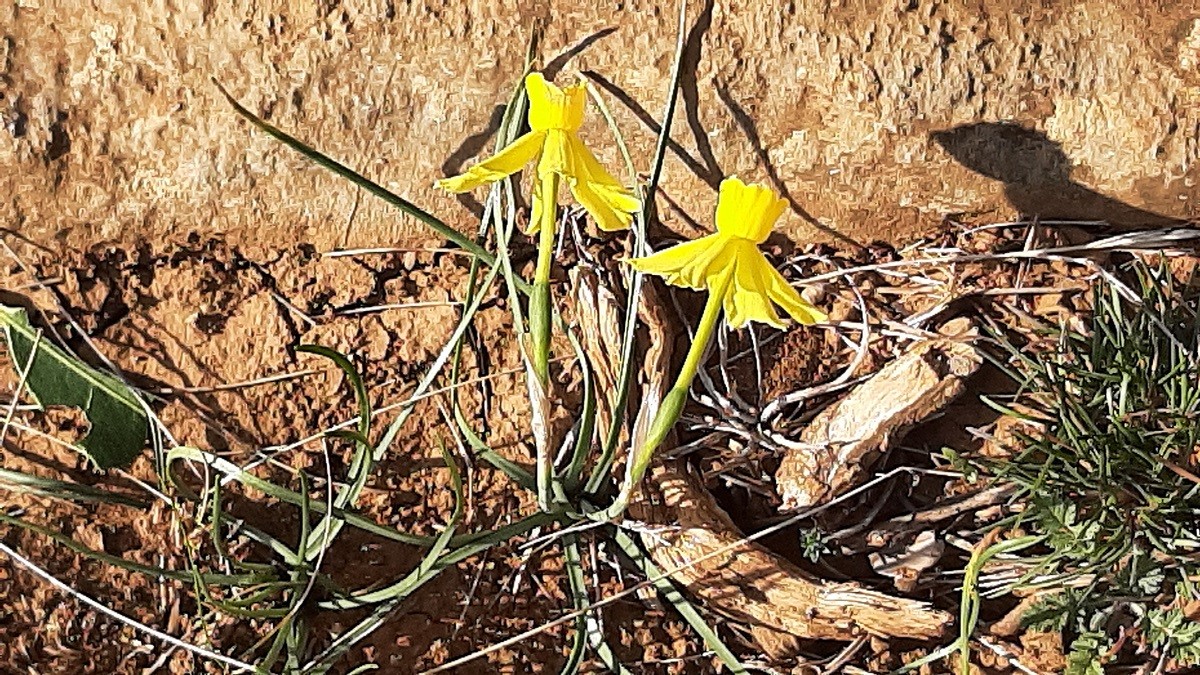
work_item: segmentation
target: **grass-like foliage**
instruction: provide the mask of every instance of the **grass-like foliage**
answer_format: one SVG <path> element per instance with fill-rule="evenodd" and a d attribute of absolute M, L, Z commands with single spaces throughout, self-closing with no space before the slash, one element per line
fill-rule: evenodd
<path fill-rule="evenodd" d="M 1014 586 L 1046 593 L 1023 621 L 1035 628 L 1062 631 L 1070 646 L 1068 673 L 1099 673 L 1104 664 L 1137 651 L 1185 665 L 1200 663 L 1200 625 L 1186 616 L 1198 595 L 1193 581 L 1200 570 L 1200 482 L 1196 469 L 1200 444 L 1200 384 L 1196 374 L 1200 357 L 1199 288 L 1193 283 L 1178 283 L 1166 269 L 1132 261 L 1122 270 L 1139 301 L 1128 301 L 1110 281 L 1095 288 L 1092 314 L 1080 325 L 1046 328 L 1038 339 L 1020 345 L 1004 340 L 1002 366 L 1019 384 L 1020 411 L 992 403 L 1028 423 L 1018 439 L 1019 453 L 988 467 L 999 479 L 1018 486 L 1011 503 L 1022 506 L 1002 525 L 1038 536 L 1041 547 L 1025 550 L 1029 569 Z"/>

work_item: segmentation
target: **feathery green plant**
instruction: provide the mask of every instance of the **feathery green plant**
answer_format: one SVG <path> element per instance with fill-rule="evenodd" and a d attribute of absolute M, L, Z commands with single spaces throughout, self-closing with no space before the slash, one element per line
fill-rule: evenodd
<path fill-rule="evenodd" d="M 1166 268 L 1133 261 L 1123 269 L 1140 301 L 1128 302 L 1109 281 L 1094 290 L 1092 315 L 1083 321 L 1086 327 L 1046 326 L 1037 342 L 1025 345 L 1001 338 L 1002 358 L 996 362 L 1018 383 L 1020 408 L 989 399 L 994 407 L 1027 423 L 1017 439 L 1019 451 L 1010 458 L 989 462 L 985 468 L 999 480 L 1018 486 L 1011 500 L 1023 506 L 999 526 L 1024 531 L 1039 538 L 1040 547 L 1018 559 L 1029 571 L 1003 590 L 1034 589 L 1046 594 L 1023 619 L 1030 627 L 1062 631 L 1070 646 L 1069 673 L 1098 673 L 1105 662 L 1116 658 L 1117 631 L 1126 631 L 1125 645 L 1166 657 L 1182 665 L 1200 665 L 1200 625 L 1182 614 L 1183 606 L 1199 598 L 1193 581 L 1200 572 L 1200 373 L 1200 286 L 1175 281 Z"/>

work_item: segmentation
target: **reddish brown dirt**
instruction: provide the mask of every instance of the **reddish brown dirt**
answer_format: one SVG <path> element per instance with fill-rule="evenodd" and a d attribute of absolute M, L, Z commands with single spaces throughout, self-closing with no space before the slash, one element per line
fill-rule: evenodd
<path fill-rule="evenodd" d="M 297 343 L 316 342 L 342 350 L 359 363 L 376 406 L 404 399 L 455 323 L 458 309 L 449 302 L 463 294 L 468 275 L 461 256 L 423 252 L 331 258 L 301 246 L 258 260 L 218 240 L 197 238 L 185 247 L 142 247 L 130 254 L 106 247 L 60 254 L 16 240 L 6 302 L 27 301 L 46 310 L 64 306 L 103 353 L 120 363 L 131 381 L 163 398 L 155 407 L 181 444 L 207 448 L 242 464 L 263 448 L 297 442 L 352 415 L 353 405 L 343 377 L 322 361 L 293 351 Z M 526 556 L 510 545 L 461 564 L 423 589 L 348 659 L 347 665 L 371 661 L 398 673 L 420 671 L 552 620 L 568 605 L 561 561 L 556 555 Z M 0 626 L 0 663 L 55 672 L 137 672 L 164 658 L 173 672 L 186 672 L 194 665 L 182 651 L 164 655 L 161 646 L 63 596 L 6 559 L 0 567 L 13 621 Z M 191 589 L 174 582 L 162 583 L 87 560 L 38 535 L 9 527 L 3 540 L 74 587 L 145 623 L 234 654 L 261 638 L 266 625 L 225 619 L 199 623 Z M 433 534 L 449 516 L 453 501 L 437 452 L 438 442 L 454 442 L 445 432 L 442 395 L 422 403 L 361 499 L 364 512 L 379 522 L 417 533 Z M 146 512 L 115 506 L 81 506 L 5 492 L 5 505 L 90 547 L 140 563 L 186 569 L 184 537 L 211 553 L 201 536 L 159 503 Z M 516 461 L 528 461 L 532 452 L 523 429 L 528 410 L 504 299 L 491 298 L 478 316 L 484 351 L 468 350 L 465 377 L 483 376 L 477 356 L 485 354 L 488 377 L 486 418 L 478 421 L 492 447 Z M 613 644 L 626 663 L 645 663 L 644 672 L 711 673 L 711 659 L 681 622 L 630 597 L 604 614 Z M 850 352 L 832 335 L 797 329 L 764 348 L 766 395 L 830 378 L 850 361 Z M 152 462 L 143 456 L 128 474 L 91 472 L 77 452 L 16 429 L 4 440 L 4 467 L 141 494 L 127 476 L 154 481 Z M 418 564 L 421 550 L 347 530 L 324 564 L 336 581 L 360 586 L 397 579 Z M 470 528 L 494 527 L 532 509 L 531 501 L 496 472 L 478 466 L 468 474 Z M 558 628 L 503 650 L 461 672 L 550 672 L 563 659 L 570 632 Z M 294 541 L 299 524 L 296 510 L 251 493 L 226 495 L 232 514 L 279 537 Z M 858 279 L 874 316 L 900 319 L 942 300 L 916 291 L 892 300 L 899 287 L 877 274 Z M 746 527 L 773 514 L 772 503 L 713 480 L 713 486 Z M 80 421 L 72 415 L 21 412 L 18 420 L 66 440 L 79 435 Z M 962 290 L 1011 286 L 1013 272 L 968 265 L 958 271 Z M 325 461 L 320 444 L 311 442 L 277 455 L 283 464 L 321 475 Z M 964 431 L 946 417 L 913 437 L 916 444 L 939 444 Z M 831 283 L 822 304 L 836 316 L 850 317 L 853 298 L 848 289 Z M 311 617 L 315 635 L 345 629 L 359 615 L 319 613 Z M 890 341 L 876 343 L 860 370 L 867 373 L 889 359 Z M 839 258 L 841 265 L 891 259 L 898 254 L 882 246 L 874 253 Z M 893 667 L 907 658 L 882 643 L 868 660 Z M 746 461 L 706 456 L 701 466 L 715 476 Z M 607 568 L 600 568 L 601 592 L 611 595 L 623 587 Z M 1009 240 L 984 233 L 971 239 L 978 252 Z M 332 472 L 345 472 L 348 450 L 332 445 Z M 421 302 L 428 304 L 354 315 L 358 307 Z M 1061 276 L 1045 269 L 1028 283 L 1066 286 Z M 481 410 L 482 395 L 471 387 L 463 391 L 466 410 Z M 297 373 L 295 378 L 261 385 L 243 383 L 280 373 Z M 798 561 L 794 541 L 770 541 Z M 1032 311 L 1053 313 L 1058 304 L 1038 300 Z M 286 471 L 262 474 L 294 488 Z M 1 363 L 7 388 L 13 387 L 12 369 Z M 236 553 L 264 559 L 264 552 L 241 548 Z M 88 355 L 86 343 L 75 336 L 72 346 Z M 32 285 L 33 278 L 48 279 L 49 291 Z M 977 409 L 967 401 L 954 420 Z M 950 233 L 933 241 L 950 244 Z"/>
<path fill-rule="evenodd" d="M 459 311 L 448 304 L 357 315 L 344 313 L 361 305 L 444 302 L 463 293 L 467 270 L 456 256 L 416 253 L 359 259 L 319 257 L 303 246 L 257 261 L 211 238 L 164 251 L 145 247 L 129 255 L 109 247 L 61 255 L 14 242 L 23 263 L 40 278 L 55 280 L 53 290 L 8 294 L 7 301 L 24 296 L 49 309 L 61 300 L 101 351 L 121 364 L 130 380 L 147 390 L 164 392 L 158 412 L 181 444 L 210 449 L 243 464 L 256 449 L 295 442 L 352 415 L 352 402 L 342 377 L 321 360 L 293 352 L 291 345 L 313 341 L 344 351 L 360 364 L 376 405 L 403 400 L 449 334 Z M 370 660 L 396 673 L 428 668 L 553 619 L 568 605 L 560 558 L 501 547 L 443 574 L 351 656 L 350 664 Z M 0 590 L 11 619 L 0 625 L 0 662 L 22 671 L 98 673 L 141 671 L 165 654 L 162 646 L 62 595 L 6 558 L 0 565 Z M 197 640 L 208 634 L 218 650 L 233 653 L 261 637 L 262 626 L 220 619 L 207 627 L 196 622 L 192 589 L 176 582 L 163 583 L 87 560 L 36 534 L 7 527 L 3 541 L 76 588 L 149 625 Z M 438 412 L 447 400 L 441 395 L 421 404 L 360 502 L 365 512 L 377 521 L 415 533 L 434 534 L 449 516 L 453 501 L 437 450 L 438 442 L 453 443 Z M 187 569 L 176 518 L 159 503 L 146 512 L 119 506 L 81 506 L 5 491 L 3 504 L 92 548 L 145 564 Z M 492 300 L 480 313 L 480 333 L 487 336 L 488 416 L 479 422 L 493 448 L 520 462 L 531 458 L 521 426 L 528 407 L 503 300 Z M 683 625 L 631 599 L 605 614 L 618 651 L 629 663 L 662 661 L 646 672 L 694 672 L 700 650 Z M 359 586 L 397 579 L 418 564 L 421 550 L 347 530 L 324 564 L 336 581 Z M 119 472 L 106 476 L 89 470 L 76 451 L 15 430 L 4 441 L 5 468 L 144 494 Z M 498 473 L 479 466 L 470 473 L 470 528 L 495 527 L 531 510 L 529 500 Z M 569 635 L 559 628 L 496 653 L 478 666 L 488 672 L 542 672 L 562 662 Z M 229 494 L 230 513 L 289 541 L 300 526 L 295 509 L 258 497 L 242 499 Z M 68 415 L 25 412 L 17 420 L 67 440 L 79 434 L 79 421 Z M 324 457 L 317 442 L 278 455 L 282 463 L 323 475 Z M 316 372 L 282 382 L 213 391 L 214 386 L 310 369 Z M 313 616 L 313 631 L 343 630 L 358 614 Z M 172 672 L 190 672 L 190 658 L 179 651 L 164 657 Z M 143 456 L 127 474 L 154 481 L 151 461 Z M 14 263 L 7 268 L 16 289 L 32 280 Z M 348 454 L 335 445 L 332 458 L 334 474 L 344 471 Z M 464 389 L 466 410 L 479 409 L 479 394 Z M 13 388 L 12 368 L 3 363 L 6 388 Z M 275 470 L 266 474 L 286 485 L 289 477 Z M 468 365 L 464 377 L 483 375 L 476 365 Z"/>

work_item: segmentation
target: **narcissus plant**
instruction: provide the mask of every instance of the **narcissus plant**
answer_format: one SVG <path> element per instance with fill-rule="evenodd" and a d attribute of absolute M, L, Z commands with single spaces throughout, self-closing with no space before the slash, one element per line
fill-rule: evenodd
<path fill-rule="evenodd" d="M 664 399 L 645 438 L 632 454 L 620 496 L 601 517 L 616 517 L 624 510 L 633 491 L 649 466 L 655 451 L 679 419 L 692 383 L 724 310 L 725 320 L 732 328 L 740 328 L 755 320 L 781 329 L 785 326 L 775 309 L 776 304 L 799 323 L 809 325 L 826 321 L 826 316 L 802 297 L 767 260 L 758 247 L 767 239 L 788 203 L 764 185 L 748 185 L 733 176 L 721 182 L 716 213 L 716 233 L 675 246 L 646 257 L 629 259 L 628 264 L 643 272 L 663 277 L 667 283 L 697 290 L 707 290 L 709 295 L 692 343 L 676 381 Z"/>
<path fill-rule="evenodd" d="M 587 103 L 587 88 L 582 82 L 562 89 L 546 81 L 541 73 L 534 72 L 525 77 L 525 87 L 529 103 L 528 123 L 531 129 L 493 156 L 473 166 L 464 174 L 440 180 L 439 187 L 457 194 L 501 180 L 519 171 L 537 156 L 538 160 L 534 183 L 531 231 L 539 234 L 538 256 L 529 301 L 529 347 L 531 368 L 541 390 L 548 386 L 551 316 L 549 284 L 556 232 L 557 199 L 561 183 L 565 182 L 575 199 L 591 216 L 601 230 L 614 231 L 628 228 L 641 204 L 639 199 L 606 170 L 578 136 Z M 539 462 L 538 484 L 539 502 L 549 503 L 549 488 L 546 462 Z"/>

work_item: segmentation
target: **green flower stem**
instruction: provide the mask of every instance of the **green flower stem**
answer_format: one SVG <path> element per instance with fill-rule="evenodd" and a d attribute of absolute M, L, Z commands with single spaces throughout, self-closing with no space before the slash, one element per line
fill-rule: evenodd
<path fill-rule="evenodd" d="M 710 293 L 693 340 L 679 374 L 674 385 L 666 395 L 654 419 L 644 444 L 639 450 L 634 459 L 634 483 L 638 482 L 648 466 L 653 453 L 666 438 L 675 425 L 681 415 L 692 384 L 718 324 L 722 307 L 723 293 Z"/>
<path fill-rule="evenodd" d="M 725 295 L 731 281 L 731 275 L 727 275 L 709 289 L 709 293 L 703 313 L 683 365 L 674 384 L 662 401 L 644 441 L 630 458 L 625 481 L 618 496 L 610 507 L 590 516 L 598 520 L 614 520 L 623 514 L 635 489 L 648 469 L 658 447 L 663 443 L 678 421 L 686 404 L 691 387 L 718 325 Z"/>
<path fill-rule="evenodd" d="M 550 276 L 554 251 L 557 198 L 559 179 L 557 173 L 541 177 L 538 184 L 541 209 L 539 228 L 538 255 L 530 298 L 529 310 L 530 354 L 533 375 L 537 381 L 536 388 L 548 396 L 550 336 L 551 329 Z M 539 507 L 545 510 L 551 507 L 553 472 L 553 456 L 549 449 L 550 438 L 538 440 L 539 450 L 536 465 L 536 487 Z"/>
<path fill-rule="evenodd" d="M 530 298 L 530 329 L 533 370 L 544 387 L 548 382 L 551 316 L 549 285 L 555 239 L 555 229 L 557 214 L 556 202 L 559 184 L 559 178 L 555 173 L 541 178 L 539 182 L 541 211 L 537 263 Z"/>

